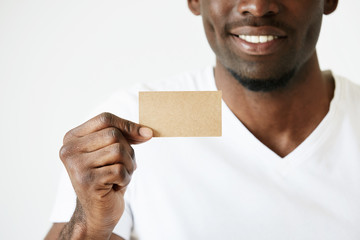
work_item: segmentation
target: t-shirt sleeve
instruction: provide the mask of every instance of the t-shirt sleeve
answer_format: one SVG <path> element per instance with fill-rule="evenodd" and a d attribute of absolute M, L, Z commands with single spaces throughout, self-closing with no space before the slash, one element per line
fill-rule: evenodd
<path fill-rule="evenodd" d="M 54 206 L 50 217 L 50 221 L 54 223 L 67 222 L 71 219 L 76 206 L 76 195 L 71 183 L 70 179 L 66 171 L 67 170 L 63 170 L 58 187 L 57 193 Z M 126 198 L 126 193 L 125 196 L 125 209 L 123 214 L 115 228 L 112 232 L 126 240 L 130 239 L 131 234 L 133 227 L 133 218 L 129 202 Z"/>
<path fill-rule="evenodd" d="M 131 235 L 133 227 L 133 217 L 130 206 L 129 202 L 128 202 L 125 197 L 125 209 L 123 214 L 118 223 L 115 227 L 113 231 L 113 233 L 114 233 L 119 236 L 126 240 L 130 240 Z"/>

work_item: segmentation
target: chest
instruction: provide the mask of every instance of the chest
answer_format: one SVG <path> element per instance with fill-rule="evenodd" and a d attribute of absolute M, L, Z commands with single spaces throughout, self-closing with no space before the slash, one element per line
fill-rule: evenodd
<path fill-rule="evenodd" d="M 202 144 L 170 142 L 166 146 L 149 146 L 148 151 L 141 151 L 137 157 L 141 158 L 135 178 L 135 187 L 130 200 L 134 218 L 134 230 L 141 239 L 268 239 L 314 239 L 318 238 L 325 239 L 357 239 L 360 235 L 357 224 L 360 220 L 360 189 L 360 166 L 339 168 L 335 166 L 330 158 L 326 163 L 323 156 L 316 155 L 284 174 L 279 163 L 266 163 L 267 159 L 261 159 L 256 155 L 246 154 L 246 147 L 223 145 L 219 142 L 211 140 Z"/>

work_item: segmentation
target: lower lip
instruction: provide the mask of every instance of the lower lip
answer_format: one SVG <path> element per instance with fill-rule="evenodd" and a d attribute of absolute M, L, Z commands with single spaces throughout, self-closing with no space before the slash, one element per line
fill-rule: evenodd
<path fill-rule="evenodd" d="M 284 42 L 285 38 L 278 38 L 268 42 L 262 43 L 251 43 L 244 40 L 236 36 L 232 35 L 233 40 L 234 39 L 235 43 L 239 48 L 241 51 L 248 55 L 258 56 L 262 56 L 269 55 L 276 53 L 280 49 Z"/>

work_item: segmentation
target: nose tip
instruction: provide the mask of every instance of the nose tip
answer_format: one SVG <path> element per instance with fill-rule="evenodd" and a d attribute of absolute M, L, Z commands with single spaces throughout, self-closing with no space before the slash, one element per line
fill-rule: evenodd
<path fill-rule="evenodd" d="M 275 15 L 279 13 L 279 7 L 278 5 L 275 1 L 271 0 L 241 0 L 238 6 L 238 12 L 242 14 L 243 15 L 252 15 L 255 17 L 262 17 L 266 16 Z"/>

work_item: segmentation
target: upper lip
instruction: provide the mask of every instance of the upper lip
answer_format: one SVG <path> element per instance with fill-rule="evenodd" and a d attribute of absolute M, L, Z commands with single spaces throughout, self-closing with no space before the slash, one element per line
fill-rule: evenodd
<path fill-rule="evenodd" d="M 238 35 L 236 36 L 243 35 L 250 35 L 255 36 L 270 35 L 280 37 L 286 37 L 286 32 L 278 28 L 271 26 L 240 26 L 242 27 L 237 27 L 230 30 L 230 33 L 233 35 Z"/>

